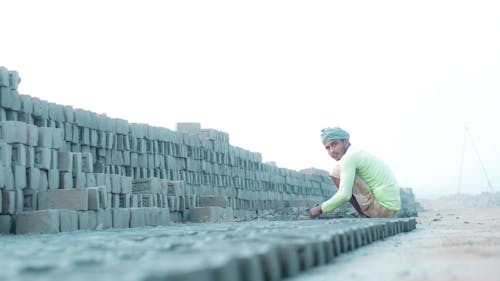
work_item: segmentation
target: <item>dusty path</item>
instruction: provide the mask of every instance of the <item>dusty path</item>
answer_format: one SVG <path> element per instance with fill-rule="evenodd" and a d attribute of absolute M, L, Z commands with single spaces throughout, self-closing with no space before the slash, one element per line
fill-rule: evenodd
<path fill-rule="evenodd" d="M 374 243 L 338 257 L 332 264 L 314 269 L 289 280 L 299 281 L 328 280 L 471 280 L 487 281 L 492 280 L 500 281 L 500 207 L 488 208 L 467 208 L 439 207 L 435 201 L 424 204 L 427 212 L 421 212 L 417 220 L 417 229 L 409 233 L 402 234 Z"/>

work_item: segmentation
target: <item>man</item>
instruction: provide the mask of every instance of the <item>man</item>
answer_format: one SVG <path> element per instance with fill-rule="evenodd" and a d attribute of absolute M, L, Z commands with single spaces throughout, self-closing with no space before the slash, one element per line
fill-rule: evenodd
<path fill-rule="evenodd" d="M 393 217 L 401 207 L 400 192 L 397 182 L 391 170 L 384 162 L 372 155 L 364 151 L 355 149 L 349 142 L 349 133 L 340 128 L 336 127 L 323 129 L 321 135 L 322 141 L 329 155 L 339 163 L 333 170 L 330 176 L 338 188 L 337 192 L 328 200 L 319 205 L 312 208 L 309 212 L 311 217 L 316 217 L 323 213 L 331 211 L 342 206 L 348 201 L 352 204 L 361 217 L 382 218 Z"/>

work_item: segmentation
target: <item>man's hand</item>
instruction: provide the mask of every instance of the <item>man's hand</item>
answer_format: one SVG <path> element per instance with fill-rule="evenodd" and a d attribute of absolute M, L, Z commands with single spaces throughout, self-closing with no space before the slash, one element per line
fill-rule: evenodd
<path fill-rule="evenodd" d="M 311 218 L 314 218 L 318 217 L 321 213 L 322 215 L 321 205 L 317 204 L 314 207 L 309 210 L 309 214 Z"/>

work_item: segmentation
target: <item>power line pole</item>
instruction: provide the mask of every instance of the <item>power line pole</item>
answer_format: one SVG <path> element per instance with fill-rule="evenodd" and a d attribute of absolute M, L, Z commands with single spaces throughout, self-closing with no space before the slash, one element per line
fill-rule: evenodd
<path fill-rule="evenodd" d="M 471 133 L 470 132 L 468 127 L 464 126 L 464 140 L 463 144 L 461 161 L 458 188 L 458 194 L 460 194 L 461 185 L 463 170 L 464 159 L 466 140 L 467 135 L 469 136 L 472 146 L 481 166 L 483 172 L 488 184 L 489 191 L 494 191 L 494 189 L 492 185 L 484 165 L 483 161 L 482 161 L 478 150 L 475 144 Z"/>

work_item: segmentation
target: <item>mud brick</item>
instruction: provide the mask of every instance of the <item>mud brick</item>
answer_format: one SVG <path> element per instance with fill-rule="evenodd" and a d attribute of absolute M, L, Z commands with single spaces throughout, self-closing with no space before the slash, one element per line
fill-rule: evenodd
<path fill-rule="evenodd" d="M 86 186 L 88 187 L 97 186 L 96 177 L 95 179 L 95 174 L 91 173 L 85 173 L 86 175 Z"/>
<path fill-rule="evenodd" d="M 97 210 L 100 208 L 101 208 L 99 192 L 98 187 L 89 187 L 87 188 L 88 192 L 88 209 L 91 210 Z"/>
<path fill-rule="evenodd" d="M 159 225 L 166 226 L 171 224 L 170 213 L 168 208 L 160 208 L 159 211 Z"/>
<path fill-rule="evenodd" d="M 79 189 L 61 189 L 44 191 L 38 193 L 38 204 L 39 210 L 50 209 L 58 209 L 81 210 L 88 210 L 88 190 L 84 188 Z"/>
<path fill-rule="evenodd" d="M 86 175 L 85 173 L 79 172 L 77 173 L 73 172 L 73 188 L 82 188 L 87 186 L 87 182 Z"/>
<path fill-rule="evenodd" d="M 83 163 L 82 157 L 82 153 L 73 153 L 73 169 L 72 169 L 74 177 L 77 174 L 75 173 L 79 173 L 83 172 L 82 167 L 82 161 Z"/>
<path fill-rule="evenodd" d="M 87 211 L 78 211 L 78 229 L 81 230 L 87 230 L 91 229 L 90 226 L 90 221 L 89 212 Z"/>
<path fill-rule="evenodd" d="M 66 189 L 72 189 L 73 187 L 73 173 L 69 172 L 61 172 L 63 173 L 59 173 L 59 188 Z"/>
<path fill-rule="evenodd" d="M 13 144 L 12 147 L 12 165 L 19 165 L 26 166 L 26 146 L 23 144 Z"/>
<path fill-rule="evenodd" d="M 52 130 L 52 138 L 53 136 L 52 143 L 52 148 L 57 149 L 58 149 L 62 148 L 64 143 L 65 143 L 64 138 L 64 130 L 61 128 L 51 128 Z"/>
<path fill-rule="evenodd" d="M 183 195 L 185 192 L 185 182 L 183 181 L 168 181 L 167 183 L 168 187 L 168 191 L 167 191 L 169 196 L 176 196 Z"/>
<path fill-rule="evenodd" d="M 191 221 L 195 223 L 214 222 L 216 222 L 223 221 L 225 216 L 224 212 L 224 208 L 220 207 L 197 207 L 190 209 L 191 211 Z"/>
<path fill-rule="evenodd" d="M 73 153 L 71 152 L 58 152 L 58 167 L 59 171 L 64 172 L 72 172 L 73 170 Z"/>
<path fill-rule="evenodd" d="M 17 165 L 13 167 L 14 175 L 14 185 L 15 189 L 22 189 L 26 187 L 27 187 L 26 172 L 26 168 L 25 166 Z"/>
<path fill-rule="evenodd" d="M 0 66 L 0 87 L 10 87 L 10 77 L 9 70 L 6 68 L 2 66 Z"/>
<path fill-rule="evenodd" d="M 37 190 L 39 189 L 40 177 L 40 170 L 37 168 L 27 168 L 26 171 L 26 176 L 27 188 L 34 189 L 32 190 Z"/>
<path fill-rule="evenodd" d="M 38 130 L 38 145 L 39 147 L 52 148 L 53 146 L 53 128 L 47 127 L 39 127 Z"/>
<path fill-rule="evenodd" d="M 158 193 L 161 189 L 161 184 L 159 179 L 157 178 L 148 178 L 144 179 L 134 179 L 132 183 L 132 192 L 135 193 Z"/>
<path fill-rule="evenodd" d="M 59 209 L 59 218 L 60 224 L 59 222 L 60 227 L 59 231 L 62 232 L 69 232 L 78 230 L 78 212 L 74 210 Z"/>
<path fill-rule="evenodd" d="M 2 189 L 1 194 L 2 192 L 2 214 L 14 214 L 16 211 L 16 192 L 14 191 L 7 191 Z"/>
<path fill-rule="evenodd" d="M 111 209 L 99 209 L 100 210 L 96 211 L 97 226 L 96 228 L 99 229 L 108 229 L 112 227 L 112 213 Z"/>
<path fill-rule="evenodd" d="M 151 208 L 147 208 L 149 209 L 149 226 L 156 226 L 160 225 L 160 209 L 155 207 Z"/>
<path fill-rule="evenodd" d="M 9 166 L 11 166 L 12 162 L 12 146 L 9 144 L 0 140 L 0 165 Z"/>
<path fill-rule="evenodd" d="M 120 194 L 114 193 L 110 193 L 111 195 L 111 206 L 109 207 L 114 208 L 120 208 Z M 109 197 L 109 192 L 108 195 Z"/>
<path fill-rule="evenodd" d="M 48 172 L 45 170 L 40 170 L 40 175 L 38 184 L 38 188 L 36 188 L 40 191 L 46 191 L 48 188 Z"/>
<path fill-rule="evenodd" d="M 34 147 L 26 146 L 26 162 L 25 166 L 28 168 L 34 167 L 35 159 Z"/>
<path fill-rule="evenodd" d="M 112 190 L 111 175 L 109 174 L 104 174 L 105 185 L 106 187 L 106 192 L 110 193 Z"/>
<path fill-rule="evenodd" d="M 130 200 L 130 207 L 133 208 L 138 208 L 139 206 L 139 194 L 132 194 Z"/>
<path fill-rule="evenodd" d="M 49 170 L 50 168 L 51 162 L 52 152 L 50 149 L 46 148 L 36 147 L 34 153 L 35 153 L 34 162 L 34 167 L 41 169 Z"/>
<path fill-rule="evenodd" d="M 130 208 L 130 226 L 131 228 L 138 227 L 146 226 L 145 221 L 145 209 L 143 208 Z"/>
<path fill-rule="evenodd" d="M 87 152 L 81 154 L 82 160 L 82 172 L 89 173 L 93 173 L 93 161 L 92 154 Z"/>
<path fill-rule="evenodd" d="M 27 124 L 26 126 L 27 132 L 27 142 L 26 144 L 30 146 L 37 146 L 38 142 L 38 127 L 34 126 L 36 125 Z"/>
<path fill-rule="evenodd" d="M 120 193 L 119 196 L 119 207 L 122 208 L 129 208 L 130 206 L 130 194 L 126 194 Z"/>
<path fill-rule="evenodd" d="M 0 234 L 11 234 L 13 231 L 13 223 L 12 216 L 10 215 L 0 215 Z"/>
<path fill-rule="evenodd" d="M 142 194 L 141 197 L 141 207 L 152 207 L 153 205 L 153 198 L 152 194 Z"/>
<path fill-rule="evenodd" d="M 47 188 L 49 189 L 58 189 L 60 186 L 60 175 L 59 170 L 54 169 L 50 169 L 47 173 L 46 171 L 48 180 L 46 191 Z M 70 176 L 72 175 L 68 173 L 69 177 Z M 71 181 L 71 185 L 72 187 L 72 183 Z"/>
<path fill-rule="evenodd" d="M 15 94 L 9 87 L 1 86 L 0 87 L 0 106 L 3 108 L 8 109 L 15 110 L 16 104 L 16 98 Z M 20 108 L 20 101 L 18 95 L 17 97 L 18 102 L 17 100 L 19 108 L 18 111 Z"/>
<path fill-rule="evenodd" d="M 43 211 L 23 212 L 16 214 L 16 234 L 39 234 L 54 233 L 58 233 L 60 228 L 59 210 L 41 210 Z"/>
<path fill-rule="evenodd" d="M 112 207 L 109 204 L 108 198 L 108 194 L 106 191 L 106 187 L 104 186 L 98 186 L 98 192 L 99 198 L 100 208 L 104 208 L 104 209 Z"/>
<path fill-rule="evenodd" d="M 51 158 L 50 165 L 50 169 L 59 169 L 59 165 L 58 161 L 59 161 L 58 157 L 58 153 L 59 151 L 55 149 L 52 149 L 51 151 L 51 155 L 50 160 Z"/>
<path fill-rule="evenodd" d="M 125 176 L 121 176 L 121 180 L 120 193 L 132 193 L 132 178 L 130 177 Z"/>
<path fill-rule="evenodd" d="M 112 216 L 112 224 L 113 228 L 129 228 L 130 226 L 130 209 L 118 208 L 113 208 L 112 210 L 111 208 Z"/>
<path fill-rule="evenodd" d="M 96 229 L 98 225 L 97 222 L 97 212 L 93 210 L 88 210 L 90 211 L 87 211 L 89 219 L 89 229 L 94 230 Z"/>
<path fill-rule="evenodd" d="M 225 197 L 217 196 L 199 196 L 198 199 L 198 205 L 199 207 L 203 207 L 216 206 L 225 208 L 227 205 L 227 201 Z"/>

